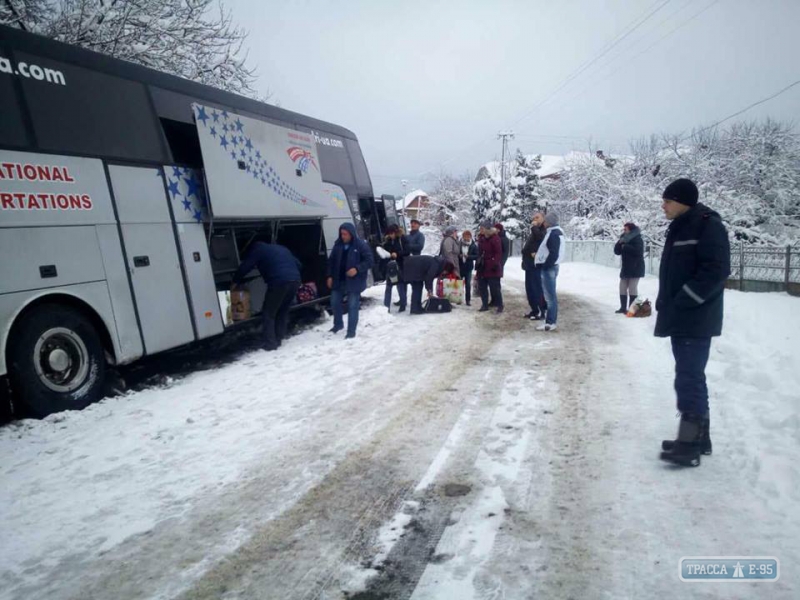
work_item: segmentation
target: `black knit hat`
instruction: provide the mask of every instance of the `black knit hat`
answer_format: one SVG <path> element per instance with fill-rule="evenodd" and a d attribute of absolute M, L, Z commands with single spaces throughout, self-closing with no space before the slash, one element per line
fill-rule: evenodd
<path fill-rule="evenodd" d="M 699 194 L 696 184 L 689 179 L 685 178 L 680 178 L 669 184 L 665 189 L 662 195 L 663 199 L 675 201 L 691 207 L 697 204 Z"/>

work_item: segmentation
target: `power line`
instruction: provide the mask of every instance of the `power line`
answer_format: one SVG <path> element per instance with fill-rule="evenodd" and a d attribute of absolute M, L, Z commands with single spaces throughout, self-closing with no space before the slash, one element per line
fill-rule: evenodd
<path fill-rule="evenodd" d="M 657 6 L 643 17 L 638 17 L 623 29 L 623 33 L 605 44 L 598 55 L 588 61 L 583 63 L 574 71 L 568 77 L 561 85 L 552 92 L 542 101 L 516 121 L 513 123 L 516 124 L 526 119 L 545 102 L 582 73 L 614 47 L 618 44 L 672 0 L 665 0 Z M 490 135 L 486 135 L 459 153 L 441 162 L 437 166 L 440 168 L 461 157 L 487 141 Z M 431 171 L 427 171 L 419 174 L 424 175 Z"/>
<path fill-rule="evenodd" d="M 785 87 L 779 91 L 769 96 L 751 104 L 744 108 L 718 121 L 711 125 L 698 130 L 698 132 L 706 131 L 706 130 L 714 128 L 722 123 L 742 114 L 752 108 L 775 98 L 779 96 L 800 83 L 800 79 Z"/>
<path fill-rule="evenodd" d="M 618 72 L 629 63 L 647 52 L 680 29 L 688 24 L 719 2 L 719 0 L 713 0 L 712 2 L 682 22 L 662 36 L 643 50 L 628 59 L 617 68 L 609 72 L 600 74 L 600 77 L 596 78 L 578 92 L 560 104 L 558 108 L 560 109 L 570 104 L 577 98 L 584 96 L 587 90 L 592 87 L 601 80 L 609 78 Z M 687 2 L 681 8 L 674 12 L 670 16 L 675 15 L 691 2 Z M 616 58 L 605 65 L 607 66 L 616 60 Z M 665 22 L 666 21 L 662 21 L 659 26 Z"/>
<path fill-rule="evenodd" d="M 665 0 L 632 26 L 626 33 L 616 39 L 613 43 L 587 63 L 580 67 L 574 72 L 560 85 L 521 117 L 512 123 L 512 127 L 525 120 L 556 94 L 579 76 L 642 25 L 661 9 L 668 4 L 671 0 Z"/>

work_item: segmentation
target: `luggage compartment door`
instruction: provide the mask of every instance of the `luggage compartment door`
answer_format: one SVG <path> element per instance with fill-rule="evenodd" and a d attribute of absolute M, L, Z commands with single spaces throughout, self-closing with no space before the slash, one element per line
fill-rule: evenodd
<path fill-rule="evenodd" d="M 224 318 L 217 293 L 205 230 L 204 223 L 208 218 L 208 205 L 202 172 L 197 169 L 166 165 L 164 169 L 169 199 L 171 203 L 189 294 L 192 315 L 199 340 L 224 332 Z"/>
<path fill-rule="evenodd" d="M 195 336 L 190 315 L 185 284 L 161 169 L 109 165 L 109 171 L 120 222 L 127 260 L 147 355 L 192 342 Z"/>

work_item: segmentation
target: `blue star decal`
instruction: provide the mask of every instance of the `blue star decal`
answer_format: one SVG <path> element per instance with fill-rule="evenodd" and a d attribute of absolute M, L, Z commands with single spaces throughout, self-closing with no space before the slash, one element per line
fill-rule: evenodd
<path fill-rule="evenodd" d="M 215 137 L 217 136 L 217 132 L 215 127 L 213 126 L 211 127 L 210 128 L 210 134 L 213 136 L 211 137 Z"/>
<path fill-rule="evenodd" d="M 256 153 L 256 157 L 260 162 L 261 158 L 261 155 L 260 150 L 257 150 Z"/>
<path fill-rule="evenodd" d="M 200 105 L 197 109 L 197 120 L 202 121 L 203 125 L 206 127 L 208 118 L 209 118 L 205 110 L 205 107 L 201 106 Z"/>
<path fill-rule="evenodd" d="M 243 124 L 239 118 L 237 118 L 235 122 L 236 126 L 236 129 L 240 132 L 244 131 L 243 130 Z"/>
<path fill-rule="evenodd" d="M 223 118 L 226 119 L 229 117 L 228 112 L 225 110 L 223 110 L 222 113 Z"/>
<path fill-rule="evenodd" d="M 229 130 L 229 128 L 227 124 L 225 122 L 223 125 L 223 131 L 227 133 Z"/>
<path fill-rule="evenodd" d="M 220 137 L 220 144 L 223 148 L 227 149 L 227 148 L 229 144 L 227 139 L 224 135 Z"/>
<path fill-rule="evenodd" d="M 231 156 L 235 161 L 237 158 L 237 156 L 235 151 L 231 151 Z"/>
<path fill-rule="evenodd" d="M 170 180 L 168 187 L 169 192 L 172 193 L 173 197 L 180 195 L 180 194 L 177 181 Z"/>
<path fill-rule="evenodd" d="M 218 122 L 219 118 L 220 115 L 219 115 L 218 111 L 214 110 L 212 112 L 212 118 L 215 123 Z"/>
<path fill-rule="evenodd" d="M 243 148 L 240 152 L 241 157 L 244 158 L 245 158 L 246 154 L 245 150 Z"/>
<path fill-rule="evenodd" d="M 202 220 L 202 215 L 201 211 L 197 210 L 195 210 L 193 216 L 193 217 L 197 222 L 201 222 Z"/>
<path fill-rule="evenodd" d="M 198 198 L 199 185 L 193 176 L 192 178 L 188 178 L 184 179 L 188 187 L 188 190 L 186 195 L 188 199 L 188 197 L 193 195 Z"/>
<path fill-rule="evenodd" d="M 182 201 L 183 206 L 185 211 L 190 211 L 192 210 L 192 206 L 191 201 L 188 200 L 188 198 Z"/>
<path fill-rule="evenodd" d="M 261 180 L 262 185 L 265 185 L 266 181 L 264 177 L 262 177 L 264 176 L 260 177 L 260 182 Z"/>
<path fill-rule="evenodd" d="M 181 176 L 181 172 L 179 168 L 180 167 L 174 166 L 172 167 L 173 177 L 179 178 Z"/>
<path fill-rule="evenodd" d="M 163 174 L 161 170 L 160 169 L 156 171 L 156 176 L 160 178 L 163 178 Z"/>
<path fill-rule="evenodd" d="M 246 147 L 250 150 L 254 149 L 251 141 L 250 138 L 247 138 L 246 141 Z"/>

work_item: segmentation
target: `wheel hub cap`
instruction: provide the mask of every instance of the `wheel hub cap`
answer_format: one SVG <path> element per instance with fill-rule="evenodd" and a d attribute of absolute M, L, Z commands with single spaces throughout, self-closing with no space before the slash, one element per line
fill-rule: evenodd
<path fill-rule="evenodd" d="M 57 348 L 51 352 L 48 358 L 49 364 L 54 371 L 61 372 L 67 370 L 70 365 L 70 358 L 66 351 L 60 348 Z"/>

